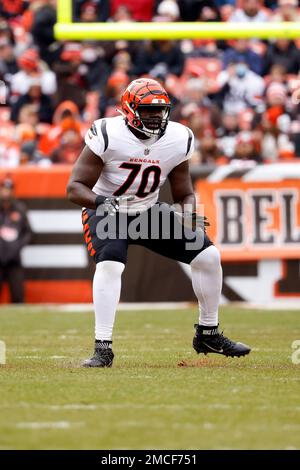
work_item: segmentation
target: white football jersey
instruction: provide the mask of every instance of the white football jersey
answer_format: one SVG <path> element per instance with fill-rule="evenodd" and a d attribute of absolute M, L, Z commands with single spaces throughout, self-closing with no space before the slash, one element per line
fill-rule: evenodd
<path fill-rule="evenodd" d="M 123 116 L 96 120 L 85 136 L 85 144 L 105 163 L 102 172 L 93 189 L 96 194 L 106 196 L 134 196 L 133 200 L 120 205 L 120 210 L 126 210 L 130 212 L 146 210 L 157 202 L 159 190 L 172 169 L 184 161 L 190 158 L 194 148 L 194 139 L 192 131 L 181 124 L 170 121 L 164 135 L 156 141 L 154 139 L 140 140 L 129 130 Z"/>

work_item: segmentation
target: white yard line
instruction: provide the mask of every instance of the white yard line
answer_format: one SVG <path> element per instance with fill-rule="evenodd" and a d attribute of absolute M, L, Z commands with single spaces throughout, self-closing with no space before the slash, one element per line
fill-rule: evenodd
<path fill-rule="evenodd" d="M 91 303 L 69 304 L 54 304 L 49 303 L 45 304 L 33 304 L 11 305 L 0 305 L 0 314 L 7 311 L 21 311 L 25 310 L 27 314 L 42 310 L 47 311 L 53 311 L 69 313 L 93 312 L 93 306 Z M 197 302 L 139 302 L 121 302 L 118 306 L 118 311 L 131 311 L 154 310 L 168 310 L 197 309 Z M 278 299 L 277 301 L 266 304 L 262 304 L 250 302 L 232 302 L 227 304 L 226 307 L 231 307 L 235 308 L 270 311 L 279 310 L 300 310 L 300 300 L 284 300 Z"/>
<path fill-rule="evenodd" d="M 126 408 L 133 409 L 146 409 L 157 410 L 164 409 L 168 410 L 199 409 L 199 404 L 138 404 L 134 403 L 112 404 L 99 403 L 95 404 L 82 404 L 78 403 L 61 405 L 57 404 L 42 404 L 23 402 L 19 403 L 11 404 L 0 404 L 0 409 L 30 408 L 43 409 L 47 409 L 53 411 L 88 411 L 118 409 L 122 409 Z M 203 407 L 208 409 L 223 410 L 242 409 L 248 407 L 239 404 L 217 403 L 202 405 Z M 269 410 L 278 410 L 278 407 L 274 405 L 258 405 L 251 408 L 253 409 L 262 411 Z M 284 406 L 280 409 L 287 411 L 300 412 L 300 406 Z M 300 427 L 300 424 L 292 424 L 292 426 Z"/>
<path fill-rule="evenodd" d="M 51 356 L 46 356 L 28 355 L 19 355 L 14 357 L 17 359 L 40 359 L 38 360 L 45 359 L 66 359 L 69 357 L 67 356 L 59 356 L 55 355 Z"/>
<path fill-rule="evenodd" d="M 19 429 L 39 429 L 37 430 L 44 429 L 69 429 L 75 427 L 82 426 L 86 423 L 81 422 L 81 423 L 75 422 L 77 423 L 66 421 L 58 421 L 56 422 L 22 422 L 16 423 L 15 427 Z"/>
<path fill-rule="evenodd" d="M 4 305 L 0 306 L 0 314 L 4 311 L 10 310 L 15 311 L 19 311 L 26 310 L 26 312 L 33 313 L 40 310 L 70 313 L 93 312 L 93 305 L 89 303 L 75 304 L 47 304 L 33 304 L 11 305 Z M 178 310 L 190 308 L 197 308 L 197 304 L 192 302 L 145 302 L 137 303 L 133 302 L 131 303 L 121 302 L 118 306 L 118 311 L 124 311 L 157 310 Z"/>
<path fill-rule="evenodd" d="M 229 306 L 245 309 L 262 310 L 270 311 L 279 310 L 299 310 L 300 313 L 300 300 L 295 300 L 279 299 L 273 302 L 264 303 L 266 304 L 251 302 L 233 302 L 226 305 Z"/>

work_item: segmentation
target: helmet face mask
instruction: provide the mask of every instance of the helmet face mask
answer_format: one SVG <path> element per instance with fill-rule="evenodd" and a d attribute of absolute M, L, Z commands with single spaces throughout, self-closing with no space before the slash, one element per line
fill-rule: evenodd
<path fill-rule="evenodd" d="M 155 135 L 161 136 L 165 132 L 169 118 L 171 106 L 169 96 L 162 86 L 154 80 L 143 78 L 132 81 L 122 95 L 121 103 L 122 107 L 120 111 L 125 118 L 128 125 L 149 137 Z"/>
<path fill-rule="evenodd" d="M 153 135 L 158 135 L 165 132 L 168 122 L 170 112 L 170 108 L 166 106 L 148 105 L 140 105 L 137 110 L 137 114 L 139 115 L 142 126 L 140 130 L 146 134 Z"/>

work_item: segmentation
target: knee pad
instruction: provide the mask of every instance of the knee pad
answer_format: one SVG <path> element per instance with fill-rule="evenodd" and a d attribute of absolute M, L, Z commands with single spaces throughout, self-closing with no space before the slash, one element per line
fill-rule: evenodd
<path fill-rule="evenodd" d="M 122 274 L 125 267 L 125 266 L 122 262 L 112 261 L 101 261 L 103 262 L 99 262 L 96 266 L 96 271 L 101 271 L 107 277 L 112 279 L 116 279 L 120 277 L 121 277 Z"/>
<path fill-rule="evenodd" d="M 221 265 L 220 260 L 221 262 L 220 254 L 219 250 L 213 245 L 211 245 L 200 253 L 194 258 L 190 264 L 192 268 L 193 269 L 206 270 L 211 271 L 209 270 L 214 270 L 220 268 Z"/>

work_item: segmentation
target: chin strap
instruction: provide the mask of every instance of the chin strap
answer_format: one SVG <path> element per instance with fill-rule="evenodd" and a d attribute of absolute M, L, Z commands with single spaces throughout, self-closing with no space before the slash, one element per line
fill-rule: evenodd
<path fill-rule="evenodd" d="M 160 138 L 165 132 L 166 128 L 166 125 L 164 130 L 160 129 L 159 128 L 158 133 L 155 133 L 151 131 L 146 131 L 130 125 L 130 124 L 127 117 L 123 111 L 121 109 L 117 108 L 116 107 L 116 111 L 120 113 L 123 117 L 125 120 L 126 124 L 129 128 L 141 133 L 148 137 L 157 136 Z"/>

